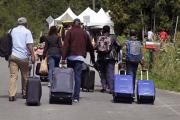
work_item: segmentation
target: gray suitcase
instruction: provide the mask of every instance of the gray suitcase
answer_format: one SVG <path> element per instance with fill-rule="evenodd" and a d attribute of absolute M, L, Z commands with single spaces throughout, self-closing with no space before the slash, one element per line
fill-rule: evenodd
<path fill-rule="evenodd" d="M 74 89 L 74 72 L 72 68 L 60 68 L 56 67 L 58 68 L 54 68 L 52 77 L 53 76 L 50 89 L 50 94 L 49 103 L 65 103 L 72 104 L 72 100 Z"/>

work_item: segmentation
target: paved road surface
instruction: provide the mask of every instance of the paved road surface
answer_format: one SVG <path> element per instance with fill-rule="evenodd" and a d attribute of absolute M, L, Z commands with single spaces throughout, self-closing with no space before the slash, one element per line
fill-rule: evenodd
<path fill-rule="evenodd" d="M 21 98 L 20 92 L 21 92 L 20 84 L 20 80 L 18 80 L 18 90 L 17 101 L 13 102 L 8 102 L 8 89 L 9 71 L 7 67 L 7 62 L 0 58 L 0 120 L 180 120 L 180 94 L 161 90 L 157 90 L 157 97 L 154 105 L 141 105 L 134 103 L 130 104 L 120 103 L 112 103 L 112 96 L 107 93 L 99 93 L 100 87 L 96 86 L 96 91 L 92 93 L 81 93 L 81 98 L 80 103 L 70 105 L 48 104 L 48 97 L 49 91 L 46 83 L 42 83 L 43 87 L 43 93 L 41 101 L 41 106 L 37 107 L 27 106 L 25 104 L 25 100 Z M 99 85 L 99 79 L 96 75 L 96 85 Z"/>

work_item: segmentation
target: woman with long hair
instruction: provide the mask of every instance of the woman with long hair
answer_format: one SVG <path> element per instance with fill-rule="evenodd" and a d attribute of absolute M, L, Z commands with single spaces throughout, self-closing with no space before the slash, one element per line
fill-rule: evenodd
<path fill-rule="evenodd" d="M 52 75 L 53 69 L 54 67 L 58 67 L 59 65 L 59 64 L 61 57 L 61 52 L 62 46 L 61 39 L 57 34 L 57 30 L 56 26 L 52 26 L 49 31 L 47 38 L 45 41 L 45 46 L 43 54 L 43 58 L 47 57 L 48 63 L 48 75 L 49 83 L 48 85 L 49 87 L 52 80 Z"/>

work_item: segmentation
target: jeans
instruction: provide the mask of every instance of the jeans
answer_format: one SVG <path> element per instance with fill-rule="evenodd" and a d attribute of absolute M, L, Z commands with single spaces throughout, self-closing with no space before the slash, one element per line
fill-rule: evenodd
<path fill-rule="evenodd" d="M 99 63 L 100 68 L 99 69 L 99 73 L 101 80 L 102 88 L 105 89 L 108 87 L 111 89 L 109 90 L 113 92 L 114 88 L 114 78 L 115 80 L 114 75 L 115 61 L 113 60 L 101 60 L 103 61 L 98 61 Z"/>
<path fill-rule="evenodd" d="M 135 86 L 136 74 L 138 66 L 139 63 L 137 63 L 127 62 L 126 65 L 127 69 L 127 73 L 128 75 L 132 75 L 133 77 L 133 83 L 134 87 L 133 87 L 135 91 Z"/>
<path fill-rule="evenodd" d="M 52 82 L 52 78 L 53 70 L 55 67 L 59 67 L 60 57 L 56 56 L 48 56 L 48 76 L 49 82 Z"/>
<path fill-rule="evenodd" d="M 75 77 L 75 81 L 74 92 L 73 99 L 75 99 L 79 100 L 80 96 L 80 92 L 81 82 L 81 78 L 82 68 L 83 62 L 82 61 L 78 61 L 74 60 L 75 61 L 69 60 L 67 62 L 67 67 L 73 68 Z"/>

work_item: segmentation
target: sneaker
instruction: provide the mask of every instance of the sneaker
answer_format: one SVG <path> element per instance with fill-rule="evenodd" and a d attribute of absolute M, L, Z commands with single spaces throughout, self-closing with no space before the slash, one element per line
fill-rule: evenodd
<path fill-rule="evenodd" d="M 48 87 L 51 87 L 51 83 L 49 81 L 48 83 Z"/>
<path fill-rule="evenodd" d="M 74 103 L 78 103 L 79 101 L 76 99 L 73 100 Z"/>
<path fill-rule="evenodd" d="M 22 97 L 23 99 L 27 99 L 27 95 L 23 95 Z"/>
<path fill-rule="evenodd" d="M 107 89 L 101 89 L 100 92 L 104 93 L 106 90 Z"/>
<path fill-rule="evenodd" d="M 16 101 L 16 100 L 15 96 L 9 96 L 9 101 L 11 102 Z"/>
<path fill-rule="evenodd" d="M 109 94 L 113 94 L 113 91 L 109 91 Z"/>

